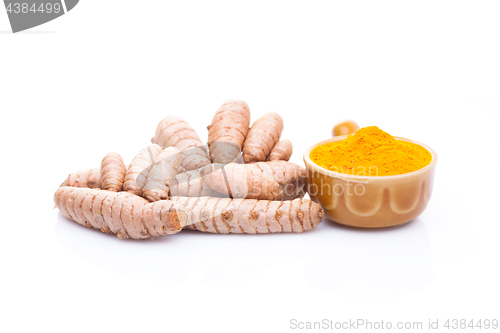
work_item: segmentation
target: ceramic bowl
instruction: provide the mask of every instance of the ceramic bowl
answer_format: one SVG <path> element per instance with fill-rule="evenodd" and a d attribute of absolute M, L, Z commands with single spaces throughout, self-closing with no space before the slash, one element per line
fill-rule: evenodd
<path fill-rule="evenodd" d="M 427 149 L 432 155 L 431 163 L 422 169 L 405 174 L 389 176 L 362 176 L 340 173 L 328 170 L 312 162 L 309 156 L 312 150 L 319 145 L 343 140 L 348 136 L 339 136 L 318 143 L 307 149 L 304 155 L 304 160 L 307 170 L 307 190 L 312 200 L 322 205 L 327 218 L 337 223 L 358 228 L 387 228 L 404 224 L 418 217 L 425 209 L 431 197 L 434 177 L 437 160 L 437 154 L 427 146 L 409 139 L 396 137 L 396 139 L 405 141 L 420 145 Z"/>

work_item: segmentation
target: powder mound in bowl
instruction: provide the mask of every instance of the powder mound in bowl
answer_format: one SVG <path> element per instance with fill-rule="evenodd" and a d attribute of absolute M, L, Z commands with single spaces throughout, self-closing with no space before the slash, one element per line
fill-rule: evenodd
<path fill-rule="evenodd" d="M 375 126 L 361 128 L 354 135 L 350 135 L 345 139 L 339 142 L 333 142 L 318 146 L 311 151 L 310 156 L 311 160 L 316 164 L 326 169 L 336 172 L 347 174 L 352 174 L 362 176 L 384 176 L 397 175 L 412 172 L 421 169 L 430 164 L 432 157 L 431 153 L 424 147 L 410 142 L 395 139 L 394 137 Z"/>

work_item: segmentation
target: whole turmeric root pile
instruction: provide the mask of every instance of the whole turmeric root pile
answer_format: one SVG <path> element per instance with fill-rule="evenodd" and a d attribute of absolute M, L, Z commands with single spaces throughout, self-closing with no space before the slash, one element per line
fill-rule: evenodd
<path fill-rule="evenodd" d="M 208 151 L 193 128 L 181 118 L 174 116 L 167 117 L 161 121 L 152 140 L 152 144 L 141 150 L 127 167 L 119 154 L 111 153 L 104 157 L 100 168 L 84 170 L 70 174 L 53 196 L 55 203 L 62 215 L 82 225 L 115 234 L 122 239 L 145 239 L 153 237 L 174 234 L 185 228 L 212 233 L 269 233 L 302 232 L 315 228 L 323 220 L 323 210 L 319 204 L 302 198 L 305 194 L 306 178 L 305 169 L 289 161 L 293 149 L 290 140 L 280 140 L 283 129 L 283 119 L 275 112 L 262 115 L 250 128 L 250 109 L 244 101 L 228 100 L 217 111 L 208 128 Z"/>

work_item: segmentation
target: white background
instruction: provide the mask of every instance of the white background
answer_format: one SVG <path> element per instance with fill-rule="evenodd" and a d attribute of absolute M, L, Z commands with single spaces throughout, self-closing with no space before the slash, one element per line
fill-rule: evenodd
<path fill-rule="evenodd" d="M 500 160 L 498 132 L 500 105 L 500 3 L 496 1 L 360 1 L 352 2 L 318 1 L 82 1 L 71 12 L 54 21 L 20 34 L 11 34 L 6 12 L 0 9 L 0 93 L 2 162 L 0 314 L 0 329 L 5 332 L 170 332 L 193 331 L 242 332 L 290 332 L 290 320 L 307 321 L 363 319 L 374 321 L 423 321 L 425 328 L 429 319 L 486 319 L 499 319 L 499 170 Z M 286 121 L 283 137 L 293 141 L 295 151 L 291 161 L 302 164 L 302 154 L 310 145 L 330 137 L 335 122 L 350 117 L 364 126 L 375 125 L 392 134 L 423 142 L 437 151 L 439 157 L 433 197 L 426 211 L 414 222 L 394 230 L 363 231 L 340 227 L 326 220 L 315 230 L 304 234 L 248 235 L 213 235 L 187 231 L 148 241 L 126 241 L 80 226 L 62 217 L 53 206 L 53 193 L 69 172 L 97 166 L 107 152 L 117 151 L 128 161 L 149 142 L 160 119 L 171 114 L 183 116 L 206 139 L 206 128 L 216 110 L 227 97 L 247 100 L 254 120 L 264 112 L 278 111 Z"/>

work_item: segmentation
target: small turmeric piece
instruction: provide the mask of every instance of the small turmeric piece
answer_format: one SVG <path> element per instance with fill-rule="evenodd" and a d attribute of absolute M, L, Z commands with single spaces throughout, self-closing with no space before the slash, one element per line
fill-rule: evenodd
<path fill-rule="evenodd" d="M 142 190 L 145 185 L 149 172 L 154 162 L 158 156 L 162 151 L 161 147 L 155 144 L 153 144 L 143 149 L 137 154 L 129 165 L 123 186 L 123 190 L 130 192 L 136 195 L 142 196 Z"/>
<path fill-rule="evenodd" d="M 100 168 L 89 169 L 81 170 L 76 172 L 70 173 L 67 179 L 59 186 L 66 186 L 86 188 L 101 188 L 101 172 Z"/>
<path fill-rule="evenodd" d="M 232 100 L 227 100 L 218 110 L 212 120 L 211 124 L 207 127 L 208 131 L 208 143 L 210 151 L 210 156 L 213 163 L 228 163 L 233 162 L 240 153 L 249 129 L 250 119 L 250 111 L 248 106 L 244 101 Z"/>
<path fill-rule="evenodd" d="M 345 120 L 335 125 L 332 131 L 332 135 L 335 137 L 336 136 L 348 135 L 353 134 L 358 130 L 360 129 L 359 125 L 355 122 L 351 120 Z"/>
<path fill-rule="evenodd" d="M 417 144 L 397 139 L 375 126 L 361 128 L 354 134 L 339 142 L 333 142 L 318 146 L 311 151 L 310 156 L 311 160 L 316 164 L 326 169 L 337 172 L 347 174 L 352 174 L 362 176 L 384 176 L 397 175 L 412 172 L 421 169 L 429 164 L 432 160 L 432 154 L 425 148 Z"/>
<path fill-rule="evenodd" d="M 190 211 L 172 201 L 164 200 L 150 203 L 146 200 L 131 193 L 125 192 L 115 192 L 95 189 L 68 187 L 64 186 L 57 189 L 54 198 L 55 203 L 62 215 L 82 225 L 89 227 L 116 234 L 119 238 L 144 239 L 152 237 L 172 234 L 180 232 L 189 219 Z"/>
<path fill-rule="evenodd" d="M 288 140 L 282 140 L 277 143 L 271 151 L 270 155 L 269 156 L 269 161 L 275 161 L 280 160 L 285 161 L 289 161 L 290 158 L 293 152 L 293 147 L 292 143 Z"/>
<path fill-rule="evenodd" d="M 207 152 L 201 140 L 190 124 L 180 117 L 174 116 L 168 116 L 160 122 L 157 127 L 155 136 L 151 140 L 151 142 L 165 148 L 170 147 L 174 147 L 181 151 L 183 160 L 182 165 L 185 170 L 191 170 L 200 168 L 211 163 Z"/>
<path fill-rule="evenodd" d="M 235 233 L 257 234 L 262 233 L 304 232 L 312 229 L 319 225 L 322 221 L 324 213 L 321 205 L 306 199 L 297 199 L 290 201 L 275 201 L 248 199 L 215 198 L 207 197 L 198 198 L 188 197 L 172 197 L 171 200 L 183 206 L 190 210 L 190 217 L 186 224 L 186 228 L 204 232 L 224 234 Z"/>
<path fill-rule="evenodd" d="M 143 197 L 151 201 L 167 200 L 169 196 L 169 186 L 173 184 L 177 175 L 177 170 L 180 166 L 182 162 L 182 155 L 178 149 L 174 147 L 169 147 L 159 154 L 148 175 L 143 191 Z"/>
<path fill-rule="evenodd" d="M 101 163 L 101 185 L 103 190 L 107 190 L 117 192 L 123 191 L 122 190 L 123 183 L 125 179 L 127 169 L 124 163 L 122 158 L 119 154 L 115 153 L 108 153 L 103 159 Z"/>
<path fill-rule="evenodd" d="M 245 141 L 244 142 L 242 153 L 243 160 L 245 164 L 250 163 L 264 161 L 266 160 L 274 146 L 278 143 L 284 126 L 283 121 L 280 115 L 274 112 L 270 112 L 263 115 L 255 121 L 249 130 Z"/>

